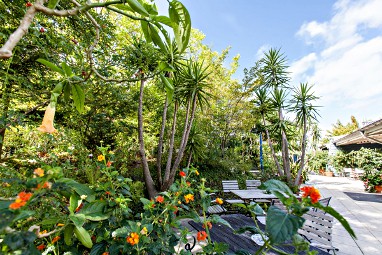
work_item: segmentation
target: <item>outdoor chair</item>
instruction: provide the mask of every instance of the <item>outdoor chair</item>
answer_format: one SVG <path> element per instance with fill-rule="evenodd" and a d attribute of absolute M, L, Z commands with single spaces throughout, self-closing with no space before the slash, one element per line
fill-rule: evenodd
<path fill-rule="evenodd" d="M 211 200 L 212 205 L 210 205 L 207 209 L 207 213 L 208 215 L 215 214 L 223 214 L 227 212 L 228 212 L 226 208 L 225 209 L 222 205 L 216 204 L 215 198 L 216 200 L 216 195 L 217 194 L 213 193 L 208 194 L 210 195 L 212 202 Z"/>
<path fill-rule="evenodd" d="M 244 201 L 240 199 L 234 199 L 228 198 L 228 197 L 231 192 L 231 190 L 239 190 L 239 188 L 237 180 L 223 180 L 222 183 L 223 190 L 224 196 L 225 197 L 224 201 L 230 204 L 237 204 L 241 203 L 244 204 Z"/>
<path fill-rule="evenodd" d="M 257 188 L 261 185 L 261 181 L 259 180 L 246 180 L 246 188 L 249 189 L 259 189 Z"/>
<path fill-rule="evenodd" d="M 339 250 L 332 245 L 332 232 L 333 220 L 334 218 L 330 215 L 326 214 L 321 210 L 311 210 L 302 216 L 306 219 L 302 228 L 298 230 L 298 233 L 307 239 L 310 243 L 310 245 L 328 251 L 332 250 L 337 251 Z"/>
<path fill-rule="evenodd" d="M 257 190 L 260 185 L 261 185 L 261 181 L 259 180 L 246 180 L 246 188 L 249 190 Z M 255 199 L 254 202 L 259 203 L 270 203 L 273 201 L 266 199 Z"/>

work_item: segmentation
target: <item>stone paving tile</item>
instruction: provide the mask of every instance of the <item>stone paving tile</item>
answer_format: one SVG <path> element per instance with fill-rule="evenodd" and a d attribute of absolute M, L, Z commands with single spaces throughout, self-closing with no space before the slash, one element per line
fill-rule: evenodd
<path fill-rule="evenodd" d="M 382 254 L 382 203 L 363 201 L 355 201 L 343 192 L 348 192 L 365 193 L 362 182 L 346 178 L 336 177 L 310 176 L 310 183 L 319 188 L 323 197 L 332 197 L 330 205 L 344 216 L 348 221 L 359 239 L 353 240 L 339 222 L 335 220 L 333 228 L 333 246 L 339 249 L 338 255 L 354 255 L 363 254 L 367 255 Z"/>

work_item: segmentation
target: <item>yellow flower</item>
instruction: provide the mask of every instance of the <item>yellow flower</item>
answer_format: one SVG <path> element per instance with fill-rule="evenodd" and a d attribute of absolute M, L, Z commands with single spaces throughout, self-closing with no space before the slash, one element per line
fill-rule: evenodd
<path fill-rule="evenodd" d="M 196 169 L 195 171 L 195 174 L 198 175 L 199 175 L 199 173 Z"/>
<path fill-rule="evenodd" d="M 111 154 L 115 154 L 114 151 L 110 151 L 107 153 Z"/>
<path fill-rule="evenodd" d="M 147 235 L 148 231 L 146 227 L 142 227 L 144 228 L 140 231 L 141 234 L 146 235 Z"/>
<path fill-rule="evenodd" d="M 222 203 L 223 205 L 223 200 L 220 198 L 216 198 L 216 200 L 215 200 L 217 204 L 221 205 Z"/>
<path fill-rule="evenodd" d="M 178 204 L 181 204 L 182 203 L 179 199 L 178 202 Z"/>
<path fill-rule="evenodd" d="M 40 168 L 38 168 L 34 170 L 34 174 L 39 177 L 43 177 L 44 175 L 44 170 Z"/>
<path fill-rule="evenodd" d="M 98 157 L 98 161 L 102 161 L 106 159 L 105 158 L 104 155 L 99 155 Z"/>
<path fill-rule="evenodd" d="M 190 201 L 194 201 L 194 195 L 190 194 L 185 195 L 184 197 L 186 201 L 186 203 L 189 203 Z"/>
<path fill-rule="evenodd" d="M 42 235 L 47 233 L 47 230 L 42 230 L 44 231 L 39 232 L 39 235 Z"/>

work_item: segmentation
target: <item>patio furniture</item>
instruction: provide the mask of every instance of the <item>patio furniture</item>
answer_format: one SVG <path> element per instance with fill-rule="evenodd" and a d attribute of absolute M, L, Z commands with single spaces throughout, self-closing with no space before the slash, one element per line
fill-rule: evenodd
<path fill-rule="evenodd" d="M 236 234 L 235 231 L 243 227 L 248 226 L 256 227 L 255 223 L 253 218 L 240 214 L 231 214 L 227 215 L 222 215 L 221 218 L 228 222 L 232 228 L 231 228 L 220 223 L 213 224 L 212 228 L 209 230 L 212 242 L 225 243 L 229 245 L 229 249 L 226 254 L 233 254 L 236 252 L 243 251 L 243 250 L 247 251 L 251 254 L 255 254 L 260 248 L 258 244 L 251 239 L 252 234 L 248 232 L 241 234 Z M 288 254 L 294 254 L 295 248 L 289 244 L 285 245 L 277 246 L 277 248 Z M 190 220 L 188 224 L 197 231 L 205 231 L 201 223 Z M 319 255 L 328 255 L 330 254 L 315 247 L 311 247 L 311 249 L 317 251 Z M 265 230 L 265 225 L 259 221 L 256 221 L 260 229 Z M 270 250 L 266 253 L 273 255 L 280 254 Z"/>
<path fill-rule="evenodd" d="M 229 194 L 235 190 L 239 190 L 239 188 L 237 180 L 223 180 L 222 182 L 223 192 L 225 197 L 224 201 L 230 204 L 234 204 L 243 203 L 245 202 L 241 199 L 236 199 L 226 198 L 230 195 Z"/>
<path fill-rule="evenodd" d="M 232 190 L 232 193 L 236 195 L 245 201 L 253 201 L 258 202 L 271 203 L 273 199 L 274 199 L 278 198 L 274 195 L 272 194 L 266 194 L 264 190 L 254 189 L 252 189 L 247 190 Z"/>
<path fill-rule="evenodd" d="M 259 180 L 246 180 L 246 188 L 249 189 L 259 189 L 257 188 L 261 185 L 261 181 Z"/>
<path fill-rule="evenodd" d="M 298 233 L 307 239 L 311 243 L 310 245 L 315 247 L 329 251 L 332 250 L 338 251 L 339 250 L 332 245 L 332 232 L 333 220 L 334 218 L 330 215 L 326 214 L 321 210 L 311 210 L 302 216 L 306 219 L 302 228 L 298 230 Z"/>

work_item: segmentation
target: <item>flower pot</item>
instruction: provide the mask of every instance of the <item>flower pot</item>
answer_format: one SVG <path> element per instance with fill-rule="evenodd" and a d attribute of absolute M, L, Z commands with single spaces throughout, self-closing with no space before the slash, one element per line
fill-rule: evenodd
<path fill-rule="evenodd" d="M 382 193 L 382 185 L 379 185 L 374 187 L 376 191 L 376 193 Z"/>

